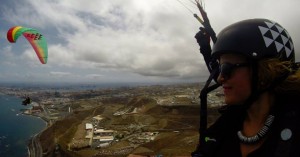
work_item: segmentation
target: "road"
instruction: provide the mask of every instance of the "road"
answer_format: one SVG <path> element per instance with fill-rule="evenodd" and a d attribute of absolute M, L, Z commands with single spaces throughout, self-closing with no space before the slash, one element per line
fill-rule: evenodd
<path fill-rule="evenodd" d="M 39 134 L 37 134 L 32 137 L 29 149 L 29 157 L 42 157 L 42 152 L 43 152 L 39 139 Z"/>

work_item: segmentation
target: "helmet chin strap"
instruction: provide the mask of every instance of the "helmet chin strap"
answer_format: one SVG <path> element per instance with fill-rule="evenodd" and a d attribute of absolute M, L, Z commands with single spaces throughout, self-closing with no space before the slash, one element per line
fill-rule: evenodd
<path fill-rule="evenodd" d="M 271 91 L 272 90 L 286 79 L 290 74 L 294 73 L 297 69 L 297 63 L 294 63 L 292 66 L 291 71 L 286 71 L 278 77 L 273 80 L 269 86 L 263 89 L 258 89 L 258 64 L 257 62 L 253 62 L 252 65 L 252 86 L 251 84 L 252 88 L 251 94 L 249 97 L 246 101 L 243 108 L 245 109 L 245 111 L 256 101 L 261 94 L 267 91 Z"/>
<path fill-rule="evenodd" d="M 251 90 L 251 94 L 244 104 L 243 107 L 244 111 L 245 111 L 251 106 L 253 102 L 257 100 L 260 94 L 261 94 L 263 93 L 258 90 L 258 62 L 252 62 L 252 75 Z"/>

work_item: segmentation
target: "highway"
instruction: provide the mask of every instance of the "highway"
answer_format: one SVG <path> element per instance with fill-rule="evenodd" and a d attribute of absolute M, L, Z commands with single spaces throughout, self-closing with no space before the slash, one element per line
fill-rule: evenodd
<path fill-rule="evenodd" d="M 40 135 L 40 133 L 39 133 L 35 135 L 34 135 L 31 140 L 29 146 L 29 157 L 42 157 L 43 155 L 43 150 L 39 139 Z M 48 109 L 45 107 L 43 106 L 45 105 L 41 105 L 43 109 L 45 115 L 43 116 L 48 117 L 49 113 Z"/>
<path fill-rule="evenodd" d="M 39 134 L 37 134 L 32 137 L 29 149 L 29 157 L 42 157 L 42 152 L 43 152 L 39 139 Z"/>

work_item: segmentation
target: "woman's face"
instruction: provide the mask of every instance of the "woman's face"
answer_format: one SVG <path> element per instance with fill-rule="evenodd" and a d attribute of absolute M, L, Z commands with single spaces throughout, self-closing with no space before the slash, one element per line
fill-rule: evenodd
<path fill-rule="evenodd" d="M 218 82 L 221 83 L 224 91 L 225 99 L 225 103 L 229 105 L 233 105 L 242 104 L 247 100 L 251 93 L 251 72 L 250 65 L 244 65 L 240 63 L 248 63 L 245 57 L 239 56 L 240 55 L 228 54 L 224 54 L 220 56 L 220 65 L 226 67 L 227 70 L 220 73 L 218 77 Z M 232 71 L 228 73 L 228 68 L 229 70 L 231 66 L 232 70 Z"/>

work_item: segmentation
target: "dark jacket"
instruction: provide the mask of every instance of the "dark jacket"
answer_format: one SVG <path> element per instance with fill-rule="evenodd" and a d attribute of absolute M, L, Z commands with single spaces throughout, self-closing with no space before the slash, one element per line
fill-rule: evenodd
<path fill-rule="evenodd" d="M 300 93 L 295 95 L 280 95 L 276 96 L 276 103 L 274 108 L 274 112 L 275 118 L 273 123 L 267 135 L 266 139 L 262 145 L 257 149 L 249 154 L 248 157 L 300 157 Z M 206 141 L 204 144 L 200 144 L 199 148 L 199 152 L 200 156 L 207 157 L 241 157 L 240 146 L 240 142 L 237 135 L 237 131 L 242 129 L 243 122 L 246 112 L 242 110 L 240 106 L 232 106 L 227 109 L 215 123 L 207 130 L 203 136 L 205 137 Z"/>

